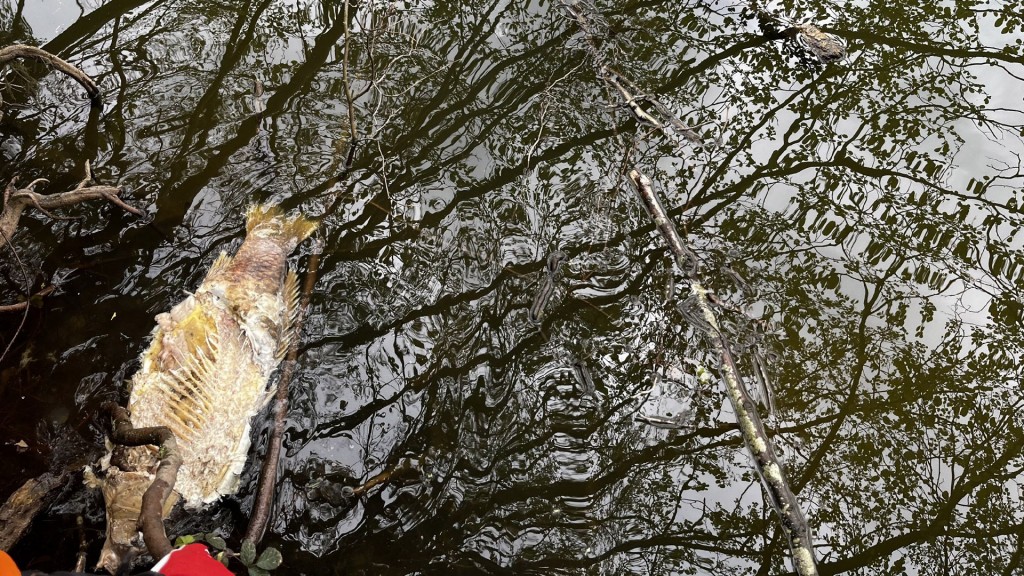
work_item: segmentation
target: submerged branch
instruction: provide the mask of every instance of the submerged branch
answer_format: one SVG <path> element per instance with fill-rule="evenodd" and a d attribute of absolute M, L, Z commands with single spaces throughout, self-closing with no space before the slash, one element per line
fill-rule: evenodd
<path fill-rule="evenodd" d="M 19 44 L 15 44 L 0 49 L 0 66 L 5 64 L 17 58 L 30 58 L 38 60 L 46 64 L 50 67 L 72 78 L 84 87 L 93 105 L 98 106 L 102 103 L 100 89 L 94 80 L 82 70 L 53 54 L 37 47 Z"/>
<path fill-rule="evenodd" d="M 312 290 L 316 280 L 316 271 L 319 265 L 319 258 L 323 247 L 321 242 L 316 241 L 309 262 L 302 290 L 301 301 L 296 312 L 291 341 L 285 363 L 277 385 L 273 426 L 262 466 L 252 515 L 243 540 L 258 544 L 264 535 L 269 521 L 272 508 L 285 421 L 288 410 L 288 392 L 296 364 L 301 333 Z"/>
<path fill-rule="evenodd" d="M 44 178 L 36 179 L 23 188 L 18 189 L 16 181 L 10 182 L 4 192 L 2 210 L 0 214 L 0 246 L 6 244 L 12 236 L 25 210 L 34 208 L 55 219 L 61 219 L 50 213 L 51 210 L 69 207 L 84 202 L 95 200 L 105 200 L 132 214 L 143 216 L 144 212 L 129 205 L 119 198 L 121 188 L 94 184 L 89 163 L 85 162 L 86 177 L 72 190 L 56 194 L 45 195 L 35 192 L 35 186 L 49 182 Z"/>
<path fill-rule="evenodd" d="M 665 211 L 648 177 L 634 170 L 629 174 L 643 203 L 674 255 L 681 272 L 689 277 L 691 295 L 703 319 L 707 334 L 716 354 L 720 359 L 722 376 L 747 449 L 753 458 L 755 467 L 774 507 L 779 516 L 782 528 L 788 539 L 795 569 L 800 576 L 812 576 L 818 573 L 809 526 L 778 458 L 753 400 L 743 382 L 737 367 L 729 344 L 722 331 L 713 307 L 714 298 L 698 280 L 688 248 Z"/>
<path fill-rule="evenodd" d="M 12 304 L 4 305 L 0 305 L 0 313 L 10 312 L 23 311 L 34 304 L 52 293 L 56 290 L 56 286 L 50 285 L 29 296 L 26 300 Z"/>
<path fill-rule="evenodd" d="M 153 482 L 143 495 L 139 523 L 147 549 L 155 559 L 160 559 L 171 552 L 172 547 L 164 529 L 163 518 L 164 505 L 171 494 L 177 479 L 177 474 L 182 462 L 182 458 L 177 449 L 176 438 L 169 428 L 163 426 L 142 428 L 133 428 L 127 409 L 107 401 L 102 408 L 113 420 L 111 439 L 114 443 L 127 446 L 154 445 L 159 447 L 160 461 Z"/>

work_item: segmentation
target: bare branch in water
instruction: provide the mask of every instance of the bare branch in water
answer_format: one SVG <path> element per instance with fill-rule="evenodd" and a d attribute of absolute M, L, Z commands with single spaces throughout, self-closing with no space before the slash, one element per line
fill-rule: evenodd
<path fill-rule="evenodd" d="M 319 257 L 323 248 L 322 242 L 316 241 L 309 262 L 302 290 L 302 298 L 297 311 L 293 327 L 293 335 L 278 384 L 275 399 L 274 422 L 260 474 L 260 478 L 252 514 L 244 539 L 258 545 L 266 531 L 272 509 L 282 440 L 288 409 L 288 391 L 294 372 L 305 314 L 316 279 L 316 271 L 319 265 Z"/>
<path fill-rule="evenodd" d="M 110 415 L 113 422 L 111 439 L 114 443 L 127 446 L 154 445 L 159 447 L 161 457 L 153 482 L 143 495 L 139 523 L 147 549 L 155 559 L 160 559 L 171 552 L 172 547 L 164 529 L 163 518 L 163 511 L 165 503 L 171 494 L 177 479 L 177 473 L 182 463 L 182 458 L 178 452 L 176 438 L 169 428 L 163 426 L 142 428 L 133 428 L 127 409 L 107 401 L 102 407 L 103 411 Z"/>
<path fill-rule="evenodd" d="M 95 81 L 82 70 L 55 55 L 37 47 L 19 44 L 15 44 L 0 49 L 0 66 L 5 64 L 17 58 L 30 58 L 40 61 L 72 78 L 84 87 L 94 107 L 101 105 L 101 92 Z"/>
<path fill-rule="evenodd" d="M 7 243 L 13 234 L 24 211 L 30 208 L 34 208 L 55 219 L 61 219 L 49 212 L 52 210 L 69 207 L 84 202 L 95 200 L 105 200 L 130 213 L 140 216 L 145 215 L 142 211 L 127 204 L 119 198 L 122 188 L 100 185 L 94 185 L 90 167 L 86 162 L 86 177 L 72 190 L 56 194 L 45 195 L 35 192 L 36 185 L 48 183 L 47 179 L 36 179 L 25 187 L 19 189 L 15 179 L 9 183 L 4 193 L 4 201 L 0 215 L 0 247 Z"/>
<path fill-rule="evenodd" d="M 649 178 L 633 169 L 629 175 L 635 186 L 641 199 L 675 257 L 681 272 L 689 277 L 691 296 L 684 302 L 691 314 L 698 312 L 705 322 L 694 324 L 704 328 L 720 361 L 721 372 L 742 436 L 766 491 L 780 519 L 781 526 L 789 541 L 794 566 L 799 576 L 812 576 L 818 573 L 809 526 L 777 455 L 753 400 L 740 375 L 730 345 L 721 329 L 719 321 L 712 306 L 715 299 L 700 282 L 693 267 L 687 264 L 687 255 L 692 254 L 662 206 Z"/>

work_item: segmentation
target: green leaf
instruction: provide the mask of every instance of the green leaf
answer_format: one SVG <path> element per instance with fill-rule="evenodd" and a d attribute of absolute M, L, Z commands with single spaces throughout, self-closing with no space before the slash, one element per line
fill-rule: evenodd
<path fill-rule="evenodd" d="M 248 569 L 248 574 L 251 576 L 269 576 L 269 572 L 263 569 L 256 566 L 249 566 Z"/>
<path fill-rule="evenodd" d="M 281 564 L 283 559 L 281 553 L 275 548 L 269 547 L 263 551 L 256 563 L 256 566 L 268 570 L 276 569 Z"/>
<path fill-rule="evenodd" d="M 196 541 L 195 535 L 185 535 L 176 537 L 174 545 L 176 548 L 188 545 Z"/>
<path fill-rule="evenodd" d="M 250 567 L 255 562 L 256 556 L 256 552 L 255 545 L 252 540 L 247 539 L 242 542 L 240 554 L 240 559 L 243 564 Z"/>
<path fill-rule="evenodd" d="M 205 538 L 206 542 L 210 544 L 214 549 L 219 550 L 225 550 L 227 546 L 225 540 L 219 536 L 212 533 L 208 533 Z"/>

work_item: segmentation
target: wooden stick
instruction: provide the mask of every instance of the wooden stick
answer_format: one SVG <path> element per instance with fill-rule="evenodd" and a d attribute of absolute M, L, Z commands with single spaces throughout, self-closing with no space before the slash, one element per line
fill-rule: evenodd
<path fill-rule="evenodd" d="M 293 328 L 293 334 L 284 366 L 278 382 L 275 401 L 274 422 L 261 470 L 253 512 L 243 540 L 251 541 L 254 545 L 259 543 L 264 535 L 271 515 L 276 484 L 284 426 L 288 410 L 288 391 L 297 361 L 297 356 L 305 314 L 316 278 L 316 272 L 323 243 L 316 241 L 309 262 L 302 290 L 302 297 Z"/>
<path fill-rule="evenodd" d="M 712 305 L 711 296 L 697 279 L 694 266 L 687 261 L 691 253 L 661 203 L 649 178 L 633 169 L 629 175 L 636 188 L 641 200 L 675 257 L 680 270 L 690 280 L 690 290 L 705 321 L 705 329 L 713 348 L 720 359 L 722 376 L 745 444 L 772 504 L 780 519 L 781 526 L 789 542 L 794 566 L 799 576 L 816 576 L 818 572 L 809 526 L 774 449 L 754 402 L 742 380 L 728 342 L 721 329 Z"/>

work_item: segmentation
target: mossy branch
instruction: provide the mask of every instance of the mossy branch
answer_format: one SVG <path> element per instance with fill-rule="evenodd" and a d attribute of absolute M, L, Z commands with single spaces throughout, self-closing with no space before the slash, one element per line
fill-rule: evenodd
<path fill-rule="evenodd" d="M 722 377 L 746 447 L 753 459 L 754 464 L 789 542 L 794 566 L 799 576 L 813 576 L 818 574 L 810 530 L 798 500 L 792 489 L 759 414 L 738 370 L 729 344 L 721 330 L 713 305 L 713 297 L 696 277 L 694 257 L 662 205 L 649 178 L 633 169 L 629 176 L 636 188 L 641 201 L 671 250 L 681 271 L 689 280 L 690 290 L 707 325 L 706 332 L 716 354 L 720 359 Z"/>

